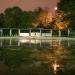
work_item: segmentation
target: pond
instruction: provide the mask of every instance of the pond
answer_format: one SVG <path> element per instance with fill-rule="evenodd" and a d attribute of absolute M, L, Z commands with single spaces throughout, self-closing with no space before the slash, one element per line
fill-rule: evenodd
<path fill-rule="evenodd" d="M 32 39 L 34 40 L 24 39 L 0 39 L 0 75 L 75 75 L 75 41 L 73 40 L 59 40 L 53 39 L 55 40 L 38 40 Z"/>

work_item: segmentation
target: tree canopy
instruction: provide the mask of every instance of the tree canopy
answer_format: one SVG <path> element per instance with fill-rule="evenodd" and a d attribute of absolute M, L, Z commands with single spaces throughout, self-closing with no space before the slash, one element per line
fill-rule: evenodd
<path fill-rule="evenodd" d="M 75 0 L 60 0 L 58 4 L 57 3 L 58 10 L 60 10 L 67 14 L 66 18 L 69 19 L 70 22 L 69 25 L 70 28 L 75 29 Z"/>
<path fill-rule="evenodd" d="M 22 11 L 21 8 L 17 7 L 12 7 L 14 8 L 8 8 L 3 12 L 5 13 L 1 13 L 0 16 L 0 28 L 28 28 L 32 26 L 32 22 L 35 16 L 34 12 L 30 11 Z"/>
<path fill-rule="evenodd" d="M 36 16 L 34 21 L 33 22 L 34 27 L 39 27 L 48 28 L 49 27 L 51 22 L 53 21 L 53 17 L 49 9 L 43 9 L 39 8 L 36 12 Z"/>
<path fill-rule="evenodd" d="M 75 15 L 75 0 L 60 0 L 60 2 L 56 5 L 58 5 L 58 9 L 61 10 L 65 11 L 63 12 L 68 12 L 74 15 Z"/>

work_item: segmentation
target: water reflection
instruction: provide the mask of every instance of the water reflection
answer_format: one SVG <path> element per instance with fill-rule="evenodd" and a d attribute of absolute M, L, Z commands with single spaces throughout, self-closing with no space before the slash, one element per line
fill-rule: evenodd
<path fill-rule="evenodd" d="M 0 50 L 0 74 L 3 75 L 65 75 L 65 74 L 69 75 L 73 75 L 75 74 L 74 70 L 75 72 L 75 48 L 74 44 L 75 46 L 75 41 L 65 40 L 66 41 L 62 40 L 28 40 L 20 39 L 22 40 L 16 39 L 3 39 L 1 40 L 0 41 L 0 47 L 1 45 Z M 69 46 L 68 44 L 69 41 Z"/>
<path fill-rule="evenodd" d="M 52 66 L 53 68 L 54 74 L 56 74 L 59 69 L 57 69 L 61 67 L 60 66 L 56 61 L 57 60 L 55 60 Z"/>
<path fill-rule="evenodd" d="M 23 45 L 31 46 L 35 45 L 41 47 L 42 46 L 46 46 L 44 45 L 48 46 L 52 46 L 56 47 L 57 46 L 62 46 L 60 45 L 64 43 L 64 47 L 66 44 L 68 47 L 72 44 L 70 43 L 71 41 L 70 40 L 62 41 L 60 39 L 58 40 L 43 40 L 29 39 L 13 39 L 9 38 L 11 39 L 0 39 L 0 47 L 5 46 L 25 46 Z"/>

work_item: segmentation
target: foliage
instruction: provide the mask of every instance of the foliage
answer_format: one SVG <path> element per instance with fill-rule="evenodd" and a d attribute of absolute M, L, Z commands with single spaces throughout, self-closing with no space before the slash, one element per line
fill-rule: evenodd
<path fill-rule="evenodd" d="M 50 10 L 46 8 L 46 9 L 37 8 L 39 9 L 36 11 L 36 16 L 34 21 L 33 22 L 33 26 L 36 27 L 48 28 L 48 26 L 50 26 L 51 21 L 52 23 L 52 17 L 53 19 L 51 12 L 50 14 Z"/>
<path fill-rule="evenodd" d="M 69 27 L 73 29 L 75 29 L 75 0 L 60 0 L 60 2 L 56 5 L 58 6 L 58 10 L 60 10 L 65 11 L 63 12 L 68 14 L 68 16 L 66 16 L 70 19 L 70 23 Z"/>
<path fill-rule="evenodd" d="M 60 0 L 60 2 L 58 4 L 58 9 L 61 10 L 66 11 L 64 12 L 69 12 L 74 15 L 75 15 L 75 0 Z"/>
<path fill-rule="evenodd" d="M 7 28 L 28 28 L 32 26 L 32 21 L 35 16 L 34 17 L 34 12 L 29 11 L 25 11 L 27 12 L 20 10 L 22 9 L 18 7 L 14 7 L 12 8 L 8 8 L 3 12 L 5 13 L 0 14 L 0 28 L 4 28 L 2 27 Z"/>
<path fill-rule="evenodd" d="M 61 30 L 65 29 L 69 27 L 69 18 L 67 18 L 67 15 L 69 15 L 63 12 L 64 11 L 57 10 L 56 13 L 54 20 L 55 18 L 55 29 L 60 29 Z"/>

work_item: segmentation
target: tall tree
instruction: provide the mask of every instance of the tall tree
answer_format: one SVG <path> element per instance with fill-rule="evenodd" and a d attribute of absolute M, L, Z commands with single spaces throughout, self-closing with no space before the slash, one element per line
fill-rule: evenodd
<path fill-rule="evenodd" d="M 74 15 L 75 15 L 75 0 L 60 0 L 60 2 L 58 4 L 58 9 L 60 10 L 64 10 L 62 11 L 68 12 Z"/>
<path fill-rule="evenodd" d="M 56 14 L 54 18 L 55 20 L 55 24 L 54 28 L 60 30 L 62 30 L 68 28 L 69 24 L 69 19 L 67 18 L 67 14 L 60 10 L 58 10 L 57 9 Z"/>
<path fill-rule="evenodd" d="M 21 8 L 17 7 L 13 7 L 12 10 L 13 16 L 16 23 L 16 27 L 19 28 L 20 28 L 22 23 L 21 22 L 21 18 L 23 11 L 22 12 Z"/>
<path fill-rule="evenodd" d="M 70 18 L 70 27 L 73 29 L 75 29 L 75 0 L 60 0 L 60 2 L 56 5 L 58 6 L 58 10 L 61 10 L 68 14 L 68 16 L 66 17 Z"/>
<path fill-rule="evenodd" d="M 31 11 L 24 11 L 21 17 L 21 23 L 22 21 L 21 27 L 24 28 L 28 28 L 32 27 L 32 22 L 35 17 L 35 13 Z"/>
<path fill-rule="evenodd" d="M 52 15 L 49 10 L 50 9 L 38 9 L 38 13 L 36 15 L 35 22 L 34 20 L 35 24 L 34 23 L 35 27 L 39 27 L 38 26 L 42 27 L 47 28 L 48 26 L 52 21 Z"/>
<path fill-rule="evenodd" d="M 21 8 L 17 7 L 12 7 L 14 8 L 7 8 L 4 12 L 4 19 L 3 17 L 4 21 L 3 24 L 4 22 L 4 27 L 7 28 L 28 28 L 32 27 L 32 22 L 35 16 L 35 12 L 29 11 L 22 11 Z"/>
<path fill-rule="evenodd" d="M 14 17 L 12 12 L 12 8 L 7 8 L 4 12 L 4 27 L 6 28 L 10 28 L 15 26 L 16 25 Z"/>

